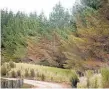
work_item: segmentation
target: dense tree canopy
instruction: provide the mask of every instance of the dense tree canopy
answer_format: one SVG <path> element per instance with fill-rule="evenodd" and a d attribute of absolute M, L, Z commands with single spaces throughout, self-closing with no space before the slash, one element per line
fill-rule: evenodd
<path fill-rule="evenodd" d="M 29 15 L 19 11 L 16 14 L 11 11 L 6 10 L 2 9 L 1 12 L 1 34 L 2 40 L 1 38 L 2 56 L 2 62 L 12 60 L 17 62 L 21 61 L 26 58 L 26 59 L 30 59 L 35 63 L 44 64 L 52 66 L 62 67 L 69 68 L 76 68 L 79 70 L 86 68 L 87 65 L 84 63 L 88 60 L 98 60 L 103 62 L 108 61 L 109 61 L 109 24 L 109 12 L 108 14 L 109 6 L 109 2 L 106 2 L 106 0 L 81 0 L 81 3 L 76 3 L 73 7 L 71 11 L 70 11 L 62 6 L 60 2 L 54 6 L 53 10 L 50 14 L 48 20 L 47 18 L 44 14 L 44 12 L 40 13 L 38 16 L 36 12 L 33 12 L 29 14 Z"/>

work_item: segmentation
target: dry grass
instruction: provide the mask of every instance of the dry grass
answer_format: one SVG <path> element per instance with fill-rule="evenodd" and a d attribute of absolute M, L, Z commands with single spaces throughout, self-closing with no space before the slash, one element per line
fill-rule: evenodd
<path fill-rule="evenodd" d="M 87 87 L 92 88 L 103 88 L 102 82 L 102 78 L 101 74 L 94 74 L 90 77 L 89 82 L 89 86 L 87 86 L 87 78 L 85 77 L 80 78 L 80 81 L 77 85 L 78 88 L 89 88 Z"/>
<path fill-rule="evenodd" d="M 102 88 L 103 87 L 102 82 L 102 78 L 101 74 L 95 74 L 91 77 L 90 82 L 90 87 L 93 88 Z"/>
<path fill-rule="evenodd" d="M 59 82 L 70 82 L 71 77 L 75 76 L 75 71 L 67 69 L 63 69 L 59 68 L 50 67 L 38 65 L 29 64 L 25 63 L 16 63 L 16 67 L 11 69 L 12 72 L 13 70 L 17 72 L 19 69 L 21 72 L 21 77 L 26 78 L 31 78 L 31 72 L 34 71 L 34 75 L 35 73 L 34 78 L 34 79 L 46 81 Z M 27 76 L 25 76 L 25 71 L 28 70 L 29 75 Z"/>

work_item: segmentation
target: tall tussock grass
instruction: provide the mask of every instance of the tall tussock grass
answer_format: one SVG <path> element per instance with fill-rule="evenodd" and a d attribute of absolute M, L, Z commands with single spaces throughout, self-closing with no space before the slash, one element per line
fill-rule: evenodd
<path fill-rule="evenodd" d="M 6 67 L 5 66 L 1 66 L 1 76 L 6 76 L 7 72 L 8 72 Z"/>
<path fill-rule="evenodd" d="M 103 82 L 102 80 L 103 84 L 104 89 L 105 88 L 109 88 L 109 68 L 102 68 L 101 71 L 102 78 Z"/>
<path fill-rule="evenodd" d="M 14 62 L 12 60 L 11 62 L 10 60 L 9 65 L 11 68 L 15 68 L 16 66 Z"/>
<path fill-rule="evenodd" d="M 85 76 L 82 78 L 81 83 L 80 81 L 77 85 L 78 88 L 102 88 L 103 87 L 102 84 L 102 80 L 103 82 L 102 77 L 100 73 L 94 73 L 94 71 L 92 70 L 88 70 L 86 71 L 85 72 Z"/>
<path fill-rule="evenodd" d="M 21 77 L 21 70 L 17 70 L 17 76 L 20 77 Z"/>
<path fill-rule="evenodd" d="M 1 76 L 8 76 L 9 72 L 11 69 L 10 65 L 8 64 L 10 63 L 4 63 L 1 67 Z"/>
<path fill-rule="evenodd" d="M 93 75 L 94 74 L 92 70 L 87 70 L 85 73 L 85 74 L 87 78 L 87 87 L 89 88 L 91 84 L 90 83 L 91 78 Z"/>
<path fill-rule="evenodd" d="M 35 77 L 35 73 L 34 69 L 31 69 L 30 72 L 30 76 L 34 78 Z"/>
<path fill-rule="evenodd" d="M 25 69 L 25 74 L 24 75 L 26 78 L 29 77 L 29 70 L 27 69 Z"/>
<path fill-rule="evenodd" d="M 14 78 L 15 77 L 18 76 L 17 77 L 29 78 L 33 79 L 33 78 L 37 80 L 47 81 L 58 82 L 66 82 L 70 83 L 70 81 L 72 78 L 76 80 L 77 79 L 78 79 L 76 72 L 72 70 L 66 69 L 57 68 L 44 66 L 40 65 L 36 65 L 24 63 L 15 63 L 15 65 L 13 68 L 11 65 L 11 71 L 9 72 L 11 76 L 12 74 Z M 16 74 L 16 76 L 13 75 L 12 72 L 13 70 Z"/>
<path fill-rule="evenodd" d="M 10 73 L 10 77 L 15 78 L 17 78 L 17 75 L 16 71 L 12 70 Z"/>

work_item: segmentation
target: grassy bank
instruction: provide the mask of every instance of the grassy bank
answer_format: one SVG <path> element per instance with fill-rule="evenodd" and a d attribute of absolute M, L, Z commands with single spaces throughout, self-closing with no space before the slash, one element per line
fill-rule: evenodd
<path fill-rule="evenodd" d="M 1 71 L 2 77 L 8 77 L 19 78 L 17 77 L 21 78 L 30 79 L 34 79 L 43 81 L 56 82 L 62 83 L 63 82 L 69 84 L 67 83 L 71 84 L 71 81 L 70 81 L 72 78 L 72 82 L 76 80 L 78 80 L 78 77 L 75 71 L 73 70 L 68 69 L 64 69 L 53 67 L 44 66 L 31 64 L 23 63 L 16 63 L 11 62 L 7 63 L 4 63 L 1 67 Z M 79 83 L 77 85 L 78 88 L 105 88 L 109 87 L 109 68 L 102 68 L 98 74 L 95 74 L 93 70 L 88 70 L 85 72 L 85 76 L 79 78 Z"/>
<path fill-rule="evenodd" d="M 77 76 L 74 70 L 66 69 L 57 68 L 53 67 L 42 66 L 40 65 L 36 65 L 24 63 L 15 63 L 15 67 L 12 67 L 8 72 L 6 75 L 8 77 L 18 77 L 27 78 L 40 80 L 45 81 L 60 82 L 66 82 L 70 83 L 70 81 L 71 77 L 75 78 L 76 80 Z M 5 63 L 5 66 L 9 64 L 7 63 Z"/>

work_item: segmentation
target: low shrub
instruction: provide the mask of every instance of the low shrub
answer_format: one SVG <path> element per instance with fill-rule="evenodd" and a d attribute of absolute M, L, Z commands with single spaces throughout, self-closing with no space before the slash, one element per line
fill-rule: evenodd
<path fill-rule="evenodd" d="M 19 70 L 17 70 L 17 76 L 20 77 L 21 77 L 21 71 Z"/>
<path fill-rule="evenodd" d="M 53 81 L 53 78 L 52 75 L 50 80 Z"/>
<path fill-rule="evenodd" d="M 38 71 L 37 70 L 36 75 L 37 78 L 41 76 L 40 75 Z"/>
<path fill-rule="evenodd" d="M 87 78 L 87 87 L 89 88 L 91 84 L 90 85 L 90 80 L 94 73 L 95 72 L 91 70 L 87 70 L 85 73 L 85 74 Z"/>
<path fill-rule="evenodd" d="M 16 72 L 13 70 L 12 70 L 10 74 L 10 75 L 12 78 L 16 78 L 17 76 Z"/>
<path fill-rule="evenodd" d="M 9 72 L 11 69 L 10 65 L 8 64 L 10 63 L 5 63 L 3 64 L 7 69 Z"/>
<path fill-rule="evenodd" d="M 25 69 L 25 76 L 26 78 L 29 77 L 29 73 L 28 69 Z"/>
<path fill-rule="evenodd" d="M 50 66 L 50 64 L 47 60 L 43 60 L 39 62 L 40 65 L 49 66 Z"/>
<path fill-rule="evenodd" d="M 1 76 L 6 76 L 7 72 L 8 72 L 6 67 L 5 66 L 1 66 Z"/>
<path fill-rule="evenodd" d="M 45 79 L 45 75 L 43 74 L 41 74 L 41 80 L 44 81 Z"/>
<path fill-rule="evenodd" d="M 11 69 L 8 63 L 3 63 L 1 67 L 1 76 L 9 76 L 7 75 L 8 73 Z"/>
<path fill-rule="evenodd" d="M 93 88 L 98 88 L 98 79 L 99 78 L 95 77 L 94 81 L 94 85 Z"/>
<path fill-rule="evenodd" d="M 79 79 L 75 71 L 73 71 L 73 75 L 71 76 L 70 80 L 72 87 L 76 88 L 77 86 L 78 81 L 79 83 Z"/>
<path fill-rule="evenodd" d="M 12 61 L 10 61 L 9 64 L 11 68 L 15 68 L 16 66 L 14 62 Z"/>
<path fill-rule="evenodd" d="M 35 77 L 35 73 L 34 69 L 31 69 L 30 71 L 30 75 L 31 77 Z"/>
<path fill-rule="evenodd" d="M 94 73 L 94 71 L 92 70 L 87 70 L 85 73 L 86 77 L 92 77 Z"/>
<path fill-rule="evenodd" d="M 109 87 L 109 68 L 102 68 L 101 71 L 102 78 L 103 84 L 104 89 L 105 88 Z"/>
<path fill-rule="evenodd" d="M 96 76 L 91 79 L 90 80 L 90 88 L 99 88 L 98 79 L 98 77 Z"/>

